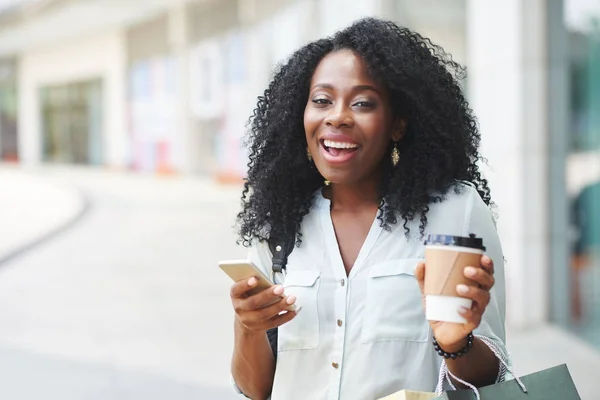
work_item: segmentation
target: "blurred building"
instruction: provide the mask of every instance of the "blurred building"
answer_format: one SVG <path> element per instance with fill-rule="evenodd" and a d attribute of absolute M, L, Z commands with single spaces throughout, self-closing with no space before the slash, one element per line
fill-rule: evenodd
<path fill-rule="evenodd" d="M 464 87 L 481 124 L 483 153 L 489 162 L 489 175 L 499 217 L 498 226 L 505 250 L 509 300 L 508 321 L 522 327 L 550 320 L 593 342 L 600 333 L 600 4 L 594 0 L 371 0 L 351 3 L 341 0 L 0 0 L 0 157 L 25 164 L 60 163 L 95 165 L 160 173 L 212 173 L 223 179 L 243 177 L 246 159 L 241 144 L 244 126 L 256 100 L 268 83 L 273 66 L 305 42 L 331 33 L 360 17 L 370 15 L 383 16 L 414 29 L 442 46 L 470 70 Z"/>

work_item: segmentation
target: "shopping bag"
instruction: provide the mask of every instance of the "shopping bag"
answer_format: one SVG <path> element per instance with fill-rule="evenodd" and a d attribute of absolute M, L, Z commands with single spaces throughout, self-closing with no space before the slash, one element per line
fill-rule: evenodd
<path fill-rule="evenodd" d="M 581 400 L 570 374 L 566 365 L 562 364 L 548 369 L 524 376 L 520 378 L 527 392 L 524 392 L 516 380 L 510 380 L 477 389 L 481 400 Z M 476 400 L 477 396 L 473 390 L 458 390 L 452 391 L 444 392 L 442 396 L 433 398 L 436 400 Z"/>
<path fill-rule="evenodd" d="M 436 394 L 427 392 L 417 392 L 405 390 L 401 391 L 393 394 L 379 399 L 380 400 L 430 400 L 436 398 Z"/>

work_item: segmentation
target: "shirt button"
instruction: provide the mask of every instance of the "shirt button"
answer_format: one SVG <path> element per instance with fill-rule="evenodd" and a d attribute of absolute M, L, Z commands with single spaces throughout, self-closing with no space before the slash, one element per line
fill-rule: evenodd
<path fill-rule="evenodd" d="M 342 287 L 345 286 L 345 279 L 342 279 L 341 281 L 341 285 Z"/>
<path fill-rule="evenodd" d="M 332 364 L 333 368 L 337 369 L 339 368 L 339 364 L 334 362 Z"/>
<path fill-rule="evenodd" d="M 340 319 L 337 320 L 337 324 L 340 328 L 341 327 L 343 323 L 344 322 Z"/>

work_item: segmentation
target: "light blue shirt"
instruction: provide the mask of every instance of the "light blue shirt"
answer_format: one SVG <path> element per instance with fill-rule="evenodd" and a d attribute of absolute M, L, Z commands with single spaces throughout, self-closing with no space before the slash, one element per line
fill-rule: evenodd
<path fill-rule="evenodd" d="M 414 273 L 417 263 L 424 258 L 424 238 L 419 237 L 418 218 L 410 224 L 411 234 L 407 240 L 402 219 L 388 231 L 381 227 L 379 219 L 375 219 L 348 277 L 339 250 L 330 213 L 330 203 L 318 190 L 311 210 L 302 223 L 302 245 L 290 254 L 284 283 L 286 294 L 296 296 L 302 309 L 295 319 L 279 328 L 278 355 L 272 395 L 272 400 L 338 400 L 354 400 L 377 399 L 404 389 L 432 392 L 447 379 L 445 363 L 432 346 L 432 334 L 424 313 L 421 294 Z M 480 326 L 474 333 L 484 337 L 506 363 L 505 336 L 505 287 L 503 254 L 491 212 L 473 187 L 459 184 L 459 194 L 451 190 L 443 202 L 430 205 L 425 235 L 432 233 L 465 236 L 471 233 L 481 237 L 495 266 L 495 284 Z M 257 243 L 250 252 L 249 258 L 270 277 L 271 273 L 271 255 L 267 243 Z M 498 379 L 504 379 L 504 367 Z"/>

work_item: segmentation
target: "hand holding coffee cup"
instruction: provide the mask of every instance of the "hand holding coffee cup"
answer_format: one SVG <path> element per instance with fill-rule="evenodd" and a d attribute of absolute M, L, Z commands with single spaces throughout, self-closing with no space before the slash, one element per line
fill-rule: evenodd
<path fill-rule="evenodd" d="M 467 335 L 479 326 L 483 314 L 490 300 L 490 289 L 494 286 L 493 267 L 493 261 L 484 255 L 485 249 L 481 239 L 471 235 L 465 237 L 442 235 L 430 235 L 426 241 L 425 262 L 418 265 L 415 274 L 423 295 L 426 314 L 438 342 L 452 344 L 462 342 Z"/>

